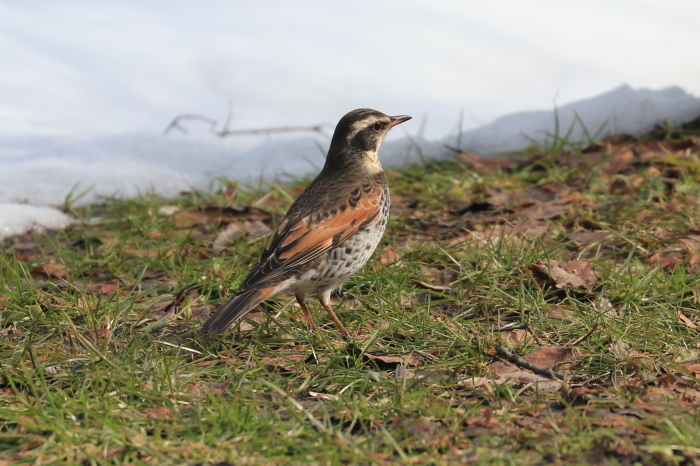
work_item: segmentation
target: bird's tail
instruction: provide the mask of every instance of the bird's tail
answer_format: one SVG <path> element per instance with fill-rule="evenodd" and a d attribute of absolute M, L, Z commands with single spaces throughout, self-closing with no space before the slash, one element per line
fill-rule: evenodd
<path fill-rule="evenodd" d="M 275 287 L 263 289 L 252 288 L 237 294 L 233 298 L 220 308 L 205 322 L 199 333 L 208 333 L 215 334 L 224 332 L 232 325 L 273 293 Z"/>

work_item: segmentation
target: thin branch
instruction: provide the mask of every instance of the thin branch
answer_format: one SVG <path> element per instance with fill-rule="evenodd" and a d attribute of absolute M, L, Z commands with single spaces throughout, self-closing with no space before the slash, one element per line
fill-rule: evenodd
<path fill-rule="evenodd" d="M 307 126 L 294 126 L 274 127 L 251 129 L 229 129 L 230 119 L 230 114 L 222 130 L 216 130 L 218 121 L 201 115 L 191 114 L 184 114 L 174 118 L 164 131 L 165 136 L 172 130 L 176 129 L 185 134 L 189 134 L 187 128 L 180 123 L 184 120 L 196 120 L 203 121 L 211 125 L 211 132 L 222 138 L 228 136 L 245 135 L 268 134 L 290 132 L 316 132 L 327 138 L 330 138 L 329 134 L 324 130 L 331 127 L 322 124 Z"/>
<path fill-rule="evenodd" d="M 329 136 L 324 130 L 325 125 L 315 125 L 311 126 L 297 126 L 275 127 L 255 129 L 231 130 L 225 129 L 216 133 L 221 137 L 224 137 L 234 135 L 242 135 L 267 134 L 287 132 L 303 132 L 308 131 L 313 132 L 317 132 L 327 137 Z"/>
<path fill-rule="evenodd" d="M 497 354 L 508 361 L 522 368 L 527 369 L 537 374 L 553 379 L 564 380 L 564 375 L 551 369 L 547 369 L 536 366 L 527 361 L 518 355 L 511 352 L 502 345 L 497 345 L 496 350 Z"/>
<path fill-rule="evenodd" d="M 211 131 L 215 131 L 214 130 L 218 121 L 204 116 L 192 114 L 187 114 L 183 115 L 180 115 L 174 118 L 170 124 L 165 129 L 163 134 L 166 135 L 170 132 L 171 129 L 179 129 L 182 133 L 187 134 L 188 132 L 186 128 L 180 124 L 180 120 L 198 120 L 206 122 L 211 125 Z"/>
<path fill-rule="evenodd" d="M 598 327 L 598 323 L 596 323 L 590 331 L 585 335 L 574 342 L 566 346 L 573 347 L 574 347 L 578 345 L 590 337 L 593 333 Z"/>

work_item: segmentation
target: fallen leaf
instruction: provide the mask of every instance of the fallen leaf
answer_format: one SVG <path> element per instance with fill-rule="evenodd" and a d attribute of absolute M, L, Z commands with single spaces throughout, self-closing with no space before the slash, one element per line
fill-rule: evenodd
<path fill-rule="evenodd" d="M 595 287 L 597 283 L 597 278 L 591 264 L 585 260 L 577 260 L 566 262 L 561 262 L 550 259 L 548 263 L 540 261 L 528 267 L 534 273 L 542 277 L 550 278 L 558 289 L 567 288 L 582 289 L 588 291 L 592 291 Z"/>
<path fill-rule="evenodd" d="M 619 358 L 624 358 L 630 356 L 631 347 L 629 344 L 619 339 L 614 339 L 609 346 L 610 351 Z"/>
<path fill-rule="evenodd" d="M 645 264 L 658 267 L 669 272 L 682 263 L 685 256 L 685 253 L 680 246 L 671 246 L 670 247 L 654 252 L 651 256 L 643 260 Z"/>
<path fill-rule="evenodd" d="M 309 396 L 320 399 L 326 401 L 336 401 L 340 398 L 337 395 L 322 393 L 311 391 L 309 391 Z"/>
<path fill-rule="evenodd" d="M 676 314 L 680 321 L 684 324 L 689 328 L 694 329 L 698 328 L 698 325 L 697 325 L 680 311 L 677 311 Z"/>
<path fill-rule="evenodd" d="M 514 218 L 525 218 L 533 220 L 538 220 L 549 219 L 559 217 L 573 209 L 573 206 L 569 204 L 559 205 L 536 204 L 532 206 L 518 211 L 514 214 Z"/>
<path fill-rule="evenodd" d="M 232 380 L 230 378 L 218 383 L 207 384 L 197 383 L 199 382 L 188 384 L 187 389 L 191 394 L 199 396 L 203 396 L 207 394 L 216 395 L 221 395 L 225 393 Z"/>
<path fill-rule="evenodd" d="M 180 211 L 173 216 L 173 220 L 177 228 L 191 228 L 200 225 L 204 223 L 204 215 L 200 212 L 196 210 L 188 210 L 184 211 Z"/>
<path fill-rule="evenodd" d="M 574 353 L 572 348 L 568 347 L 540 347 L 522 358 L 534 365 L 545 369 L 549 369 L 553 368 L 563 361 L 569 361 L 573 359 Z"/>
<path fill-rule="evenodd" d="M 125 253 L 136 257 L 147 258 L 154 258 L 158 256 L 158 251 L 154 249 L 147 249 L 143 251 L 138 248 L 134 247 L 129 247 L 124 249 Z"/>
<path fill-rule="evenodd" d="M 173 412 L 170 408 L 159 406 L 161 407 L 155 407 L 147 409 L 141 412 L 146 415 L 148 419 L 153 420 L 164 420 L 172 418 Z"/>
<path fill-rule="evenodd" d="M 582 249 L 592 245 L 602 243 L 608 240 L 611 235 L 611 233 L 607 231 L 580 231 L 575 233 L 569 234 L 569 238 L 574 242 L 577 248 Z"/>
<path fill-rule="evenodd" d="M 562 386 L 562 392 L 563 398 L 569 403 L 575 406 L 586 405 L 590 399 L 595 392 L 589 388 L 583 387 L 578 387 L 568 390 L 566 386 Z"/>
<path fill-rule="evenodd" d="M 412 422 L 407 422 L 406 430 L 409 435 L 413 437 L 419 437 L 427 441 L 434 440 L 435 436 L 443 429 L 442 423 L 425 418 L 421 418 Z"/>
<path fill-rule="evenodd" d="M 474 169 L 474 171 L 482 173 L 492 173 L 500 171 L 511 171 L 518 167 L 523 167 L 533 162 L 522 159 L 506 158 L 484 158 L 470 152 L 461 150 L 447 146 L 447 148 L 459 154 L 459 159 Z"/>
<path fill-rule="evenodd" d="M 307 354 L 286 354 L 282 355 L 269 357 L 264 357 L 260 359 L 260 363 L 270 371 L 293 372 L 299 369 L 308 356 Z"/>
<path fill-rule="evenodd" d="M 396 249 L 390 246 L 385 246 L 382 250 L 379 255 L 378 260 L 382 266 L 387 266 L 399 262 L 400 256 Z"/>
<path fill-rule="evenodd" d="M 250 236 L 255 237 L 259 237 L 264 236 L 271 232 L 271 228 L 257 218 L 252 220 L 247 220 L 243 223 Z"/>
<path fill-rule="evenodd" d="M 420 358 L 416 356 L 412 353 L 406 355 L 396 354 L 390 354 L 386 353 L 382 354 L 378 354 L 364 353 L 364 356 L 372 360 L 378 361 L 384 364 L 402 364 L 410 366 L 419 366 L 422 362 Z"/>
<path fill-rule="evenodd" d="M 66 268 L 62 264 L 52 263 L 48 263 L 36 267 L 30 270 L 31 276 L 37 279 L 62 278 L 65 277 L 67 273 Z"/>
<path fill-rule="evenodd" d="M 232 222 L 227 225 L 222 231 L 220 231 L 214 240 L 213 251 L 218 254 L 222 252 L 237 238 L 244 236 L 245 232 L 243 227 L 240 223 Z"/>
<path fill-rule="evenodd" d="M 531 341 L 532 341 L 532 336 L 528 330 L 522 329 L 515 329 L 504 334 L 506 341 L 512 346 L 521 346 Z"/>
<path fill-rule="evenodd" d="M 449 286 L 436 285 L 431 283 L 414 279 L 410 279 L 410 282 L 416 284 L 421 288 L 430 290 L 438 292 L 444 292 L 448 291 L 452 288 Z"/>
<path fill-rule="evenodd" d="M 120 283 L 118 282 L 86 282 L 84 285 L 87 290 L 92 293 L 112 294 L 117 292 L 121 287 Z"/>

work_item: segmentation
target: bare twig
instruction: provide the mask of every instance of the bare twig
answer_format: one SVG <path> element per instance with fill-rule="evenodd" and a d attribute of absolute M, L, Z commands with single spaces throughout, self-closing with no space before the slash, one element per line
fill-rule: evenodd
<path fill-rule="evenodd" d="M 564 375 L 551 369 L 547 369 L 536 366 L 527 361 L 518 355 L 511 352 L 502 345 L 497 345 L 496 350 L 497 354 L 508 361 L 522 368 L 527 369 L 537 374 L 553 379 L 564 380 Z"/>
<path fill-rule="evenodd" d="M 211 125 L 211 130 L 214 131 L 217 121 L 213 119 L 204 116 L 191 114 L 187 114 L 183 115 L 180 115 L 174 118 L 164 131 L 164 135 L 167 135 L 171 129 L 179 129 L 182 133 L 187 134 L 188 132 L 186 128 L 180 124 L 180 120 L 198 120 L 206 122 Z"/>
<path fill-rule="evenodd" d="M 165 326 L 170 320 L 174 318 L 177 307 L 183 302 L 188 295 L 194 291 L 202 288 L 202 285 L 197 284 L 193 284 L 182 289 L 168 305 L 161 311 L 165 314 L 161 318 L 145 327 L 141 332 L 146 333 L 156 330 Z"/>
<path fill-rule="evenodd" d="M 241 129 L 239 130 L 229 129 L 230 119 L 230 115 L 222 130 L 216 130 L 217 120 L 200 115 L 190 114 L 180 115 L 174 118 L 164 131 L 166 135 L 172 130 L 176 129 L 187 135 L 188 131 L 180 122 L 184 120 L 196 120 L 203 121 L 211 125 L 210 130 L 219 137 L 223 137 L 241 135 L 246 135 L 267 134 L 289 132 L 316 132 L 328 138 L 330 136 L 324 131 L 329 126 L 321 124 L 308 126 L 293 126 L 275 127 L 251 129 Z"/>
<path fill-rule="evenodd" d="M 307 132 L 305 131 L 317 132 L 327 137 L 328 137 L 328 134 L 324 132 L 325 125 L 315 125 L 311 126 L 295 126 L 277 127 L 254 129 L 232 130 L 225 129 L 216 133 L 221 137 L 224 137 L 232 135 L 242 135 L 246 134 L 250 135 L 259 134 L 266 134 L 286 132 Z"/>
<path fill-rule="evenodd" d="M 578 345 L 590 337 L 594 331 L 598 329 L 598 323 L 596 323 L 590 331 L 585 335 L 574 342 L 566 346 L 573 347 Z"/>

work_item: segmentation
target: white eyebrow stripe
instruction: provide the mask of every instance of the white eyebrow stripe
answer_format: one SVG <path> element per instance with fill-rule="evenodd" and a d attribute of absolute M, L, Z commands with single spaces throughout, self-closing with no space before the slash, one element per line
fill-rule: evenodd
<path fill-rule="evenodd" d="M 349 141 L 353 139 L 359 132 L 370 126 L 376 122 L 380 120 L 380 118 L 375 116 L 369 116 L 364 119 L 353 123 L 349 132 L 348 131 L 347 140 Z"/>

